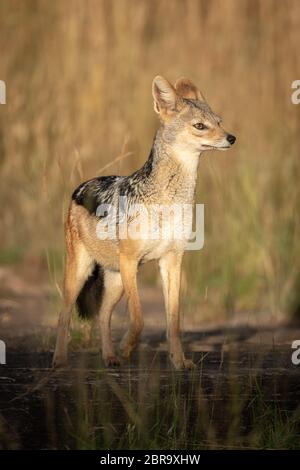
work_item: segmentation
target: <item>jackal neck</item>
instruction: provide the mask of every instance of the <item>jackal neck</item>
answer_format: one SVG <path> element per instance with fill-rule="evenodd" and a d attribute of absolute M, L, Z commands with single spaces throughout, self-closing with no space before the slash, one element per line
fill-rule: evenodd
<path fill-rule="evenodd" d="M 179 141 L 177 141 L 176 136 L 170 135 L 165 136 L 163 129 L 164 128 L 160 128 L 157 133 L 154 140 L 152 148 L 156 149 L 157 154 L 162 156 L 166 161 L 169 158 L 174 166 L 177 166 L 178 170 L 184 174 L 189 178 L 197 178 L 197 173 L 199 161 L 200 154 L 201 153 L 197 152 L 188 145 Z"/>
<path fill-rule="evenodd" d="M 168 142 L 164 138 L 163 131 L 159 129 L 155 136 L 150 154 L 148 159 L 143 166 L 137 173 L 143 182 L 144 190 L 150 194 L 155 192 L 157 199 L 173 201 L 172 200 L 189 203 L 193 202 L 196 184 L 199 159 L 199 155 L 194 154 L 187 149 Z"/>

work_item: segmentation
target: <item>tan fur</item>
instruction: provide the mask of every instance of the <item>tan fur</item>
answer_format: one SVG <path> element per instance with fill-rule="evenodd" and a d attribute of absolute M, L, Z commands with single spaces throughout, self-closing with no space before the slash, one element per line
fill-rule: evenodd
<path fill-rule="evenodd" d="M 178 79 L 175 84 L 175 89 L 178 95 L 185 98 L 194 99 L 198 100 L 205 101 L 205 100 L 202 94 L 192 82 L 188 79 L 184 77 Z"/>
<path fill-rule="evenodd" d="M 137 285 L 137 273 L 139 264 L 152 260 L 158 260 L 162 279 L 167 319 L 167 334 L 170 359 L 176 368 L 192 368 L 193 362 L 185 359 L 180 340 L 180 317 L 179 312 L 180 298 L 181 270 L 185 244 L 184 240 L 165 239 L 151 240 L 140 238 L 136 240 L 131 238 L 111 240 L 100 240 L 96 235 L 98 219 L 90 213 L 84 206 L 71 201 L 65 228 L 67 249 L 64 285 L 64 296 L 63 305 L 59 318 L 56 347 L 53 362 L 54 366 L 65 364 L 67 360 L 67 349 L 71 312 L 78 295 L 96 262 L 104 269 L 104 295 L 99 315 L 99 321 L 101 329 L 102 351 L 103 360 L 107 366 L 117 365 L 119 362 L 114 350 L 111 337 L 110 326 L 112 311 L 124 292 L 127 298 L 130 318 L 129 327 L 121 342 L 120 349 L 123 356 L 128 358 L 136 345 L 143 326 L 143 321 Z M 147 186 L 146 194 L 141 196 L 146 207 L 156 204 L 170 205 L 175 202 L 181 204 L 192 204 L 194 200 L 199 155 L 207 147 L 223 149 L 228 148 L 227 133 L 220 125 L 220 120 L 203 101 L 203 96 L 191 81 L 185 78 L 178 79 L 174 88 L 163 76 L 154 78 L 152 90 L 155 110 L 159 115 L 162 125 L 156 136 L 156 151 L 163 156 L 153 171 L 154 183 Z M 193 124 L 197 119 L 210 124 L 204 133 L 199 133 Z M 196 106 L 184 99 L 201 100 Z"/>

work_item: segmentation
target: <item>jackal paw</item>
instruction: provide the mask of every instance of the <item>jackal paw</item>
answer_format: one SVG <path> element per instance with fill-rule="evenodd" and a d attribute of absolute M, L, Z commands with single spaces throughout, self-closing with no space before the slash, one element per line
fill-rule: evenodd
<path fill-rule="evenodd" d="M 68 363 L 67 356 L 56 356 L 56 354 L 53 358 L 52 363 L 52 368 L 61 368 L 66 367 Z"/>
<path fill-rule="evenodd" d="M 132 346 L 127 344 L 122 344 L 121 342 L 120 347 L 120 354 L 121 354 L 123 358 L 128 359 L 130 356 L 133 349 L 133 347 Z"/>
<path fill-rule="evenodd" d="M 137 344 L 137 341 L 129 341 L 126 334 L 125 336 L 121 341 L 119 348 L 121 356 L 124 358 L 128 359 L 135 348 Z"/>
<path fill-rule="evenodd" d="M 108 356 L 104 358 L 103 358 L 105 366 L 109 368 L 113 367 L 117 367 L 121 365 L 120 361 L 117 356 L 113 355 L 112 356 Z"/>
<path fill-rule="evenodd" d="M 176 370 L 186 369 L 187 370 L 191 370 L 197 367 L 196 366 L 196 365 L 192 360 L 183 358 L 181 357 L 177 359 L 171 356 L 170 358 L 172 363 Z"/>
<path fill-rule="evenodd" d="M 184 359 L 183 363 L 184 361 L 183 368 L 186 369 L 191 370 L 196 368 L 197 367 L 196 365 L 192 360 L 188 359 Z"/>

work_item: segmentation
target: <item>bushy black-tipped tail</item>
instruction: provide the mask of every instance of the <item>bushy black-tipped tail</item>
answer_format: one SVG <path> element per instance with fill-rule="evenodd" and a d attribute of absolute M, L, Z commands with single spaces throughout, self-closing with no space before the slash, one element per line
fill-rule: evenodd
<path fill-rule="evenodd" d="M 93 271 L 86 281 L 79 294 L 77 298 L 76 305 L 78 312 L 79 316 L 84 319 L 89 319 L 97 315 L 101 306 L 103 296 L 104 288 L 104 275 L 102 267 L 98 264 L 95 264 Z"/>

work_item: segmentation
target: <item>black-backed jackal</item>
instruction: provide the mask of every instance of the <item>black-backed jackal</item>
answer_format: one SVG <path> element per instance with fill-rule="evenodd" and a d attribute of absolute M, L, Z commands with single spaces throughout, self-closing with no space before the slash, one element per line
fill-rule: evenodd
<path fill-rule="evenodd" d="M 56 346 L 53 361 L 54 367 L 67 363 L 67 350 L 71 313 L 75 303 L 82 316 L 99 315 L 103 360 L 108 367 L 120 364 L 112 343 L 110 324 L 112 312 L 124 292 L 127 298 L 130 320 L 128 330 L 121 341 L 120 350 L 123 357 L 129 357 L 137 342 L 143 327 L 143 320 L 137 286 L 137 271 L 140 264 L 154 259 L 158 261 L 162 279 L 167 319 L 167 337 L 170 358 L 175 368 L 192 368 L 193 362 L 185 358 L 180 339 L 179 298 L 182 260 L 187 241 L 172 237 L 156 238 L 126 236 L 104 237 L 99 235 L 99 221 L 104 221 L 108 214 L 97 210 L 100 206 L 116 208 L 120 206 L 120 200 L 125 200 L 126 211 L 133 205 L 142 205 L 147 208 L 153 205 L 193 204 L 199 158 L 202 152 L 211 149 L 225 150 L 235 143 L 235 137 L 224 130 L 220 119 L 211 109 L 196 86 L 189 79 L 181 78 L 173 86 L 163 77 L 157 76 L 153 81 L 154 108 L 160 119 L 160 126 L 155 136 L 150 156 L 141 169 L 129 176 L 105 176 L 92 179 L 80 185 L 73 194 L 65 226 L 67 252 L 66 257 L 63 304 L 59 319 Z M 109 221 L 120 225 L 120 217 L 116 215 Z"/>

